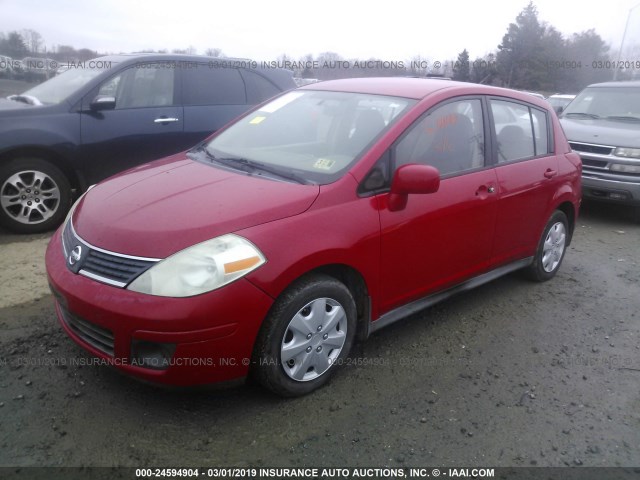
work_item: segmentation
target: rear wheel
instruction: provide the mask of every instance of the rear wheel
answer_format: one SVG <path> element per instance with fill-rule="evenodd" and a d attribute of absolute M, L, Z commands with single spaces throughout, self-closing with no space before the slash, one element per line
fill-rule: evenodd
<path fill-rule="evenodd" d="M 284 293 L 277 301 L 262 327 L 257 340 L 254 356 L 253 374 L 263 386 L 280 395 L 290 397 L 304 395 L 318 388 L 327 382 L 352 346 L 356 328 L 356 309 L 354 299 L 345 285 L 331 277 L 323 275 L 314 275 L 295 284 Z"/>
<path fill-rule="evenodd" d="M 71 190 L 70 185 L 64 174 L 57 168 L 48 162 L 37 158 L 20 158 L 15 159 L 0 167 L 0 223 L 7 228 L 18 233 L 36 233 L 50 230 L 61 223 L 71 205 Z"/>
<path fill-rule="evenodd" d="M 557 272 L 565 255 L 568 238 L 568 223 L 566 215 L 560 211 L 555 211 L 546 225 L 541 238 L 532 264 L 527 268 L 526 272 L 529 278 L 536 281 L 546 281 L 552 278 Z"/>

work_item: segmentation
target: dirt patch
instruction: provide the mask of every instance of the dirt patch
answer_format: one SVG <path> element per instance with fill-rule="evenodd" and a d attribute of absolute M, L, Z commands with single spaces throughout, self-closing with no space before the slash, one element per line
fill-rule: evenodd
<path fill-rule="evenodd" d="M 21 304 L 50 294 L 44 263 L 44 254 L 49 241 L 49 236 L 20 242 L 20 237 L 16 236 L 16 241 L 0 245 L 0 290 L 2 294 L 0 298 L 0 309 Z"/>

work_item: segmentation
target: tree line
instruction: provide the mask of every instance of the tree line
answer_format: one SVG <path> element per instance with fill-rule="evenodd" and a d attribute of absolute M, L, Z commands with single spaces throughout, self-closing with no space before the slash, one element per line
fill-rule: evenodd
<path fill-rule="evenodd" d="M 537 9 L 531 1 L 509 26 L 496 52 L 470 63 L 468 50 L 464 50 L 459 54 L 452 71 L 452 79 L 493 84 L 518 89 L 548 92 L 577 92 L 589 84 L 611 80 L 613 76 L 609 52 L 610 48 L 593 29 L 574 34 L 566 38 L 552 26 L 539 20 Z"/>
<path fill-rule="evenodd" d="M 610 80 L 613 76 L 610 48 L 593 29 L 565 37 L 551 25 L 539 20 L 536 6 L 531 1 L 509 26 L 496 50 L 483 56 L 471 59 L 468 50 L 464 49 L 455 59 L 437 61 L 430 58 L 418 56 L 409 60 L 392 62 L 374 58 L 366 60 L 346 59 L 334 52 L 325 52 L 316 56 L 307 55 L 296 60 L 283 54 L 273 63 L 290 67 L 298 77 L 322 80 L 350 77 L 379 76 L 434 76 L 449 77 L 460 81 L 486 84 L 531 91 L 576 93 L 588 84 Z M 0 54 L 19 59 L 29 56 L 46 57 L 61 61 L 84 61 L 100 56 L 97 52 L 86 48 L 78 49 L 68 45 L 59 45 L 47 51 L 43 37 L 33 29 L 0 34 Z M 190 46 L 184 49 L 173 49 L 170 53 L 197 54 L 196 47 Z M 208 48 L 203 53 L 208 56 L 225 57 L 219 48 Z M 635 70 L 629 69 L 618 72 L 618 79 L 628 79 Z M 145 50 L 142 52 L 169 53 L 168 49 L 158 50 Z"/>

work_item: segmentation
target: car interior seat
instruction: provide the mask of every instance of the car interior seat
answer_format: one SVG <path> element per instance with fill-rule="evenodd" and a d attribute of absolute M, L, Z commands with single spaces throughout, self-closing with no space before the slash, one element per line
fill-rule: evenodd
<path fill-rule="evenodd" d="M 348 146 L 349 153 L 356 155 L 384 129 L 386 125 L 382 115 L 378 110 L 372 109 L 368 109 L 359 113 L 356 119 L 353 133 L 348 141 L 349 147 Z"/>
<path fill-rule="evenodd" d="M 435 132 L 427 150 L 419 155 L 423 158 L 418 162 L 434 166 L 443 174 L 465 170 L 473 167 L 474 148 L 478 148 L 471 121 L 467 116 L 456 113 L 452 113 L 446 117 L 447 121 L 442 125 L 436 127 Z"/>
<path fill-rule="evenodd" d="M 524 131 L 521 127 L 514 125 L 507 125 L 497 134 L 498 148 L 498 161 L 502 162 L 529 157 L 534 155 L 533 148 L 533 142 L 526 136 Z"/>

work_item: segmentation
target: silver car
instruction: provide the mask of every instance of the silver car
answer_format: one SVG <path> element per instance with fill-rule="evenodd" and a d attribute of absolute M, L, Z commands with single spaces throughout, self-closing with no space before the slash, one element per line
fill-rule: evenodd
<path fill-rule="evenodd" d="M 631 205 L 635 205 L 636 218 L 640 221 L 640 81 L 610 82 L 590 85 L 580 92 L 562 113 L 560 120 L 572 149 L 580 155 L 583 163 L 582 184 L 583 198 Z"/>

